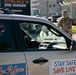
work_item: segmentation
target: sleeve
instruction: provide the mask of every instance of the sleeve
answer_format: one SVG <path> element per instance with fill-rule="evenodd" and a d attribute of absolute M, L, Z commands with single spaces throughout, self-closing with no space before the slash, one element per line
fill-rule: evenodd
<path fill-rule="evenodd" d="M 76 25 L 76 20 L 74 19 L 72 19 L 72 25 Z"/>
<path fill-rule="evenodd" d="M 61 27 L 62 25 L 62 19 L 60 19 L 58 23 L 58 27 Z"/>

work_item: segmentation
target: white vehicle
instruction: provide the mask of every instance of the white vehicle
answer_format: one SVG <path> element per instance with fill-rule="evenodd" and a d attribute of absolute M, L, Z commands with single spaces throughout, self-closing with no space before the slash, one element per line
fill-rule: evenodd
<path fill-rule="evenodd" d="M 69 35 L 65 32 L 59 28 L 51 22 L 45 19 L 44 19 L 37 17 L 27 16 L 23 15 L 9 14 L 0 14 L 0 75 L 75 75 L 76 73 L 76 41 L 73 39 L 72 39 L 70 35 Z"/>

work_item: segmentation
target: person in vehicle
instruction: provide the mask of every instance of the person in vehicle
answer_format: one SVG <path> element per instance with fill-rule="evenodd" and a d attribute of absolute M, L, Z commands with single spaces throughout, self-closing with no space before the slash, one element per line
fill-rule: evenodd
<path fill-rule="evenodd" d="M 50 38 L 52 34 L 47 28 L 46 26 L 42 26 L 42 29 L 38 37 L 42 40 L 45 40 L 43 39 L 49 37 Z"/>

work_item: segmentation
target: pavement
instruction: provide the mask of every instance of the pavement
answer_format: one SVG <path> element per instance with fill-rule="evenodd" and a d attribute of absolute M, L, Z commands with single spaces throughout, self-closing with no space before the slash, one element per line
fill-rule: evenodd
<path fill-rule="evenodd" d="M 74 33 L 72 37 L 75 41 L 76 39 L 76 33 Z"/>

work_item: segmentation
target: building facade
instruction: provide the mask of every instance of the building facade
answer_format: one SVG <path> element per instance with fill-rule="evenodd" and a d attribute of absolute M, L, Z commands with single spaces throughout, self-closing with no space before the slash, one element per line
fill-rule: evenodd
<path fill-rule="evenodd" d="M 76 19 L 76 0 L 63 0 L 62 4 L 60 4 L 62 8 L 62 10 L 65 9 L 68 11 L 68 15 L 71 17 Z"/>
<path fill-rule="evenodd" d="M 60 15 L 61 11 L 60 13 L 61 7 L 59 3 L 60 2 L 62 2 L 62 0 L 32 0 L 33 2 L 31 3 L 35 4 L 35 6 L 32 8 L 36 8 L 40 10 L 40 15 L 43 16 L 47 16 L 48 17 L 52 15 Z M 36 5 L 36 4 L 37 4 L 38 5 Z"/>

